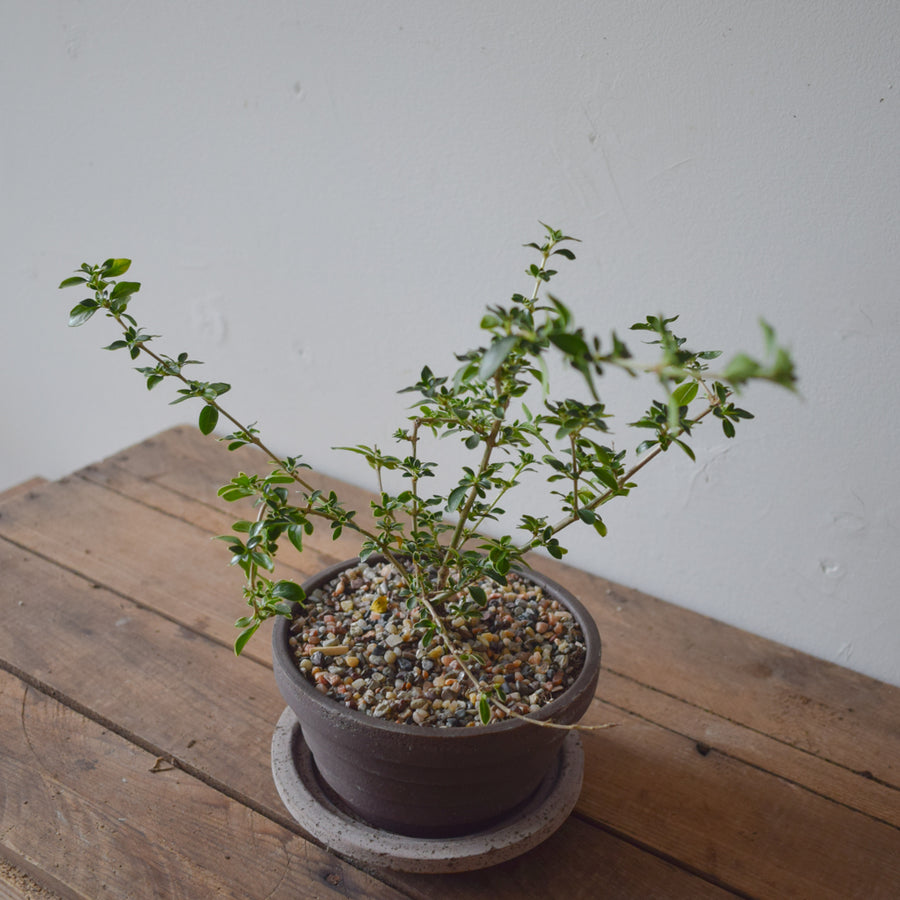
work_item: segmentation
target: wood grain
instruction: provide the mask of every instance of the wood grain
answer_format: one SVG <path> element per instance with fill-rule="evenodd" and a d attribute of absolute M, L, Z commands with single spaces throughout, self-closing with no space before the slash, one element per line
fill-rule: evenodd
<path fill-rule="evenodd" d="M 751 729 L 609 671 L 604 671 L 601 696 L 609 706 L 609 717 L 615 719 L 622 713 L 636 715 L 692 742 L 705 753 L 713 751 L 775 775 L 788 782 L 804 786 L 809 790 L 896 827 L 900 827 L 900 801 L 897 790 L 831 762 L 801 750 L 759 731 Z"/>
<path fill-rule="evenodd" d="M 172 760 L 183 770 L 241 800 L 278 822 L 285 815 L 273 787 L 268 761 L 270 736 L 283 706 L 268 668 L 249 659 L 235 659 L 226 648 L 82 578 L 20 549 L 0 542 L 0 566 L 13 583 L 13 616 L 6 631 L 0 631 L 0 658 L 7 668 L 34 681 L 43 692 L 128 737 L 152 755 Z M 562 857 L 569 866 L 588 856 L 600 866 L 601 876 L 615 896 L 633 896 L 639 885 L 657 884 L 662 896 L 677 896 L 682 889 L 691 897 L 723 896 L 711 885 L 593 825 L 574 819 L 565 826 L 572 839 Z M 591 896 L 561 882 L 556 873 L 557 859 L 546 846 L 511 866 L 519 879 L 541 888 L 545 896 Z M 440 896 L 461 897 L 517 896 L 476 891 L 476 875 L 449 879 Z M 391 881 L 411 896 L 429 898 L 435 896 L 432 878 L 390 875 Z M 96 654 L 102 648 L 102 660 L 85 667 L 84 660 Z M 27 627 L 33 620 L 44 623 L 40 631 Z M 481 876 L 483 883 L 494 883 L 495 876 Z M 65 636 L 60 640 L 47 641 L 47 634 Z"/>
<path fill-rule="evenodd" d="M 585 738 L 587 780 L 576 813 L 553 840 L 529 856 L 482 873 L 436 878 L 379 873 L 378 877 L 409 897 L 782 897 L 895 898 L 900 884 L 900 691 L 553 561 L 540 561 L 543 570 L 575 591 L 589 605 L 604 638 L 604 667 L 589 720 L 623 723 Z M 209 537 L 227 530 L 237 511 L 215 498 L 215 487 L 247 462 L 189 428 L 173 429 L 52 485 L 35 483 L 0 500 L 0 559 L 6 619 L 0 634 L 0 664 L 43 695 L 145 754 L 164 756 L 205 789 L 292 833 L 271 783 L 267 742 L 283 705 L 270 676 L 268 641 L 258 639 L 250 654 L 236 660 L 230 650 L 241 579 L 223 564 L 227 552 Z M 299 577 L 353 552 L 352 544 L 316 539 L 291 570 Z M 349 487 L 355 503 L 367 502 L 367 493 Z"/>
<path fill-rule="evenodd" d="M 604 668 L 628 679 L 832 763 L 900 789 L 900 689 L 866 677 L 550 559 L 539 560 L 541 570 L 573 591 L 590 608 L 604 639 Z M 262 460 L 248 455 L 232 454 L 191 427 L 173 428 L 84 471 L 85 477 L 121 490 L 141 482 L 231 513 L 227 504 L 217 502 L 214 490 L 241 467 L 249 471 Z M 349 504 L 366 511 L 370 493 L 322 476 L 323 487 L 337 489 Z M 355 544 L 351 537 L 334 547 L 328 540 L 311 545 L 333 559 L 353 556 Z M 302 571 L 311 571 L 301 556 L 296 565 Z"/>
<path fill-rule="evenodd" d="M 0 900 L 62 900 L 59 895 L 43 887 L 35 881 L 26 873 L 0 858 Z"/>
<path fill-rule="evenodd" d="M 35 490 L 47 484 L 47 479 L 40 477 L 35 477 L 0 492 L 0 507 L 6 502 Z"/>
<path fill-rule="evenodd" d="M 900 881 L 900 830 L 821 796 L 799 783 L 787 781 L 714 750 L 699 752 L 695 741 L 660 728 L 654 724 L 629 715 L 616 730 L 585 735 L 586 771 L 578 811 L 670 858 L 674 858 L 739 891 L 755 897 L 810 897 L 842 900 L 895 897 Z M 606 721 L 614 711 L 601 706 L 590 709 L 587 721 Z"/>
<path fill-rule="evenodd" d="M 9 675 L 0 671 L 0 781 L 4 786 L 0 831 L 6 852 L 49 871 L 69 896 L 93 899 L 101 896 L 177 900 L 229 897 L 241 900 L 252 897 L 295 898 L 298 885 L 307 885 L 307 896 L 395 898 L 399 895 L 386 885 L 341 863 L 286 829 L 174 767 L 159 766 L 152 755 Z"/>

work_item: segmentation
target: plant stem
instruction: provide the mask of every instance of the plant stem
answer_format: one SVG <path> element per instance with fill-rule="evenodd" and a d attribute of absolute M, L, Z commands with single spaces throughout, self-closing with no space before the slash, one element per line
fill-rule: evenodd
<path fill-rule="evenodd" d="M 562 724 L 547 720 L 540 720 L 531 718 L 527 715 L 516 712 L 500 700 L 491 691 L 486 691 L 484 686 L 478 677 L 467 664 L 457 649 L 442 618 L 437 612 L 434 605 L 451 596 L 448 591 L 443 597 L 439 596 L 430 600 L 423 596 L 421 602 L 437 626 L 440 637 L 448 653 L 452 657 L 478 693 L 489 697 L 490 703 L 503 712 L 507 716 L 520 719 L 537 726 L 567 730 L 598 730 L 614 727 L 619 723 L 607 723 L 599 725 L 589 726 L 578 724 Z"/>
<path fill-rule="evenodd" d="M 310 485 L 295 472 L 288 471 L 282 459 L 272 451 L 257 437 L 251 434 L 248 427 L 235 418 L 215 400 L 202 398 L 206 404 L 215 408 L 217 412 L 227 419 L 256 446 L 283 470 L 288 474 L 302 487 L 309 492 L 313 492 L 314 488 Z M 158 363 L 164 369 L 168 369 L 169 365 L 166 360 L 147 347 L 142 341 L 138 346 L 141 352 L 145 353 Z M 176 377 L 191 389 L 195 384 L 179 372 L 166 371 L 166 374 Z M 124 323 L 118 314 L 112 314 L 116 322 L 124 329 Z"/>
<path fill-rule="evenodd" d="M 626 484 L 644 467 L 663 452 L 663 448 L 659 445 L 618 479 L 618 484 L 620 488 Z M 606 502 L 614 496 L 616 492 L 610 489 L 583 507 L 584 509 L 593 510 Z M 574 514 L 562 519 L 552 527 L 552 534 L 554 535 L 578 521 L 578 516 Z M 696 424 L 713 411 L 718 403 L 712 403 L 696 417 L 690 425 Z M 683 428 L 678 433 L 678 435 L 685 433 Z M 524 544 L 522 550 L 528 547 Z"/>
<path fill-rule="evenodd" d="M 456 552 L 469 536 L 470 532 L 466 527 L 473 506 L 478 493 L 480 479 L 487 470 L 509 403 L 508 397 L 502 405 L 502 415 L 495 420 L 490 433 L 485 441 L 485 445 L 480 465 L 473 484 L 469 491 L 464 505 L 459 515 L 458 521 L 446 552 L 439 572 L 438 587 L 443 588 L 449 574 L 449 562 L 452 554 Z M 495 383 L 499 389 L 499 383 L 495 378 Z"/>
<path fill-rule="evenodd" d="M 254 445 L 302 488 L 309 493 L 313 493 L 315 488 L 298 475 L 297 471 L 288 467 L 283 459 L 276 454 L 260 439 L 251 433 L 248 426 L 244 425 L 216 401 L 205 398 L 198 398 L 214 408 L 237 428 Z M 195 383 L 179 372 L 170 371 L 168 362 L 141 342 L 137 345 L 140 351 L 152 358 L 166 375 L 174 376 L 192 389 Z M 377 534 L 366 529 L 354 522 L 348 520 L 344 524 L 366 537 L 378 543 L 383 553 L 396 565 L 403 576 L 405 571 L 387 547 L 381 545 Z M 331 521 L 337 521 L 335 516 L 317 509 L 308 501 L 302 512 Z M 119 325 L 124 330 L 126 326 L 119 315 L 111 312 L 107 309 Z"/>

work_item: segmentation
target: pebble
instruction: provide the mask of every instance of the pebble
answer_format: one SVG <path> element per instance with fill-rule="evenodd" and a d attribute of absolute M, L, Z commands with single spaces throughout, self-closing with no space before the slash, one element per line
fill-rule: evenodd
<path fill-rule="evenodd" d="M 332 699 L 376 717 L 420 727 L 461 727 L 480 724 L 477 694 L 458 663 L 437 638 L 429 648 L 418 646 L 417 611 L 391 599 L 401 579 L 391 564 L 360 564 L 313 593 L 292 625 L 291 644 L 300 672 Z M 581 670 L 585 654 L 583 636 L 573 616 L 539 588 L 514 573 L 503 588 L 488 580 L 480 584 L 489 600 L 479 619 L 454 618 L 451 623 L 457 648 L 471 655 L 467 663 L 486 685 L 492 684 L 505 693 L 507 705 L 520 715 L 536 711 L 570 685 Z M 493 720 L 500 721 L 505 715 L 492 706 Z"/>

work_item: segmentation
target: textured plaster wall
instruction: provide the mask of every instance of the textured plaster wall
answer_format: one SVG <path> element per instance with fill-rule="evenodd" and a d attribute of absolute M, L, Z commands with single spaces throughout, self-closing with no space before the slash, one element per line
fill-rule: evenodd
<path fill-rule="evenodd" d="M 405 409 L 395 390 L 413 381 L 424 361 L 449 371 L 453 352 L 475 343 L 481 308 L 526 288 L 524 242 L 539 237 L 539 218 L 583 238 L 577 263 L 565 266 L 555 286 L 590 330 L 622 329 L 648 312 L 677 313 L 694 346 L 759 349 L 757 316 L 769 318 L 792 343 L 802 378 L 801 400 L 761 385 L 744 400 L 758 416 L 732 443 L 711 426 L 698 433 L 698 462 L 673 456 L 647 468 L 630 502 L 608 508 L 609 539 L 572 539 L 570 561 L 678 603 L 875 676 L 900 684 L 900 604 L 898 598 L 897 360 L 900 353 L 900 166 L 900 6 L 892 2 L 632 2 L 625 0 L 539 2 L 152 2 L 2 0 L 0 6 L 0 260 L 2 273 L 0 488 L 37 474 L 55 478 L 184 419 L 186 406 L 170 408 L 162 391 L 147 395 L 125 358 L 97 350 L 114 338 L 103 320 L 69 332 L 64 318 L 77 295 L 54 290 L 72 267 L 112 255 L 133 256 L 141 322 L 206 362 L 209 379 L 234 382 L 233 404 L 286 453 L 301 452 L 326 471 L 366 485 L 370 473 L 354 456 L 331 454 L 331 445 L 389 440 Z M 623 388 L 622 420 L 637 413 L 645 398 L 615 377 L 605 391 Z"/>

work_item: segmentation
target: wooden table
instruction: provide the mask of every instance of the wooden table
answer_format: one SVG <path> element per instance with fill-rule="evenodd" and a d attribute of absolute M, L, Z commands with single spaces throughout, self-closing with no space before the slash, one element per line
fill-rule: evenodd
<path fill-rule="evenodd" d="M 56 482 L 31 481 L 0 496 L 0 563 L 3 621 L 0 646 L 0 857 L 51 890 L 65 897 L 168 898 L 524 898 L 900 898 L 900 690 L 579 571 L 549 561 L 541 567 L 580 596 L 594 614 L 604 640 L 604 667 L 588 722 L 620 722 L 619 727 L 585 735 L 585 785 L 575 812 L 555 836 L 525 858 L 469 874 L 430 876 L 361 870 L 312 843 L 287 816 L 274 789 L 269 768 L 270 739 L 283 705 L 270 673 L 267 638 L 257 639 L 240 659 L 232 654 L 233 620 L 241 614 L 240 573 L 226 566 L 227 549 L 208 537 L 226 532 L 239 513 L 216 500 L 216 487 L 257 459 L 249 449 L 231 455 L 218 443 L 187 427 L 173 429 Z M 323 535 L 297 561 L 299 577 L 355 553 L 351 537 L 332 543 Z M 7 879 L 0 881 L 0 896 L 25 896 Z M 365 506 L 366 494 L 349 488 L 343 492 Z"/>

